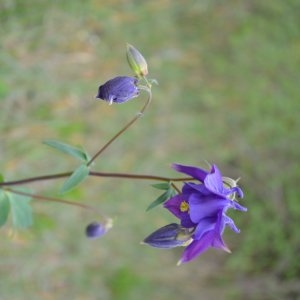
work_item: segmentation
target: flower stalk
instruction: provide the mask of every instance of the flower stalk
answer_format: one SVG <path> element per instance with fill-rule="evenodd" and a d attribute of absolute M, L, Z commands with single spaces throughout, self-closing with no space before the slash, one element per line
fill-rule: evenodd
<path fill-rule="evenodd" d="M 126 131 L 141 117 L 142 117 L 146 110 L 150 104 L 152 99 L 152 95 L 150 83 L 148 83 L 149 85 L 145 87 L 142 87 L 142 89 L 147 91 L 148 92 L 148 96 L 146 102 L 142 108 L 141 109 L 139 113 L 138 113 L 119 131 L 101 148 L 98 151 L 90 160 L 87 164 L 87 166 L 90 166 L 102 153 L 107 148 L 118 138 Z"/>

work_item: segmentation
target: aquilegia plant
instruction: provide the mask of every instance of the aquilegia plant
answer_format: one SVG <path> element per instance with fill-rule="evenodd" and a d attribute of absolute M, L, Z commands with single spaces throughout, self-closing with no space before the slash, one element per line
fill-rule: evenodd
<path fill-rule="evenodd" d="M 243 211 L 248 210 L 237 202 L 243 197 L 243 193 L 236 180 L 223 176 L 217 166 L 213 164 L 206 169 L 179 164 L 173 164 L 173 169 L 178 172 L 184 174 L 184 177 L 171 178 L 152 175 L 143 175 L 119 173 L 106 173 L 93 171 L 91 167 L 93 162 L 97 159 L 106 148 L 118 138 L 144 114 L 152 99 L 152 86 L 156 81 L 147 78 L 148 68 L 146 60 L 136 48 L 128 44 L 126 53 L 128 64 L 133 72 L 133 76 L 116 76 L 99 86 L 96 99 L 106 101 L 109 105 L 125 103 L 139 96 L 142 90 L 147 93 L 147 100 L 138 114 L 131 120 L 102 147 L 92 157 L 82 149 L 56 140 L 44 140 L 45 144 L 67 154 L 81 161 L 75 171 L 56 174 L 52 174 L 11 181 L 5 181 L 3 176 L 0 176 L 0 226 L 4 225 L 11 212 L 13 225 L 17 228 L 24 228 L 32 225 L 32 212 L 30 204 L 31 199 L 51 201 L 78 206 L 85 209 L 95 209 L 85 204 L 35 194 L 19 188 L 18 186 L 38 181 L 51 180 L 62 178 L 66 178 L 59 192 L 66 193 L 82 182 L 89 176 L 135 179 L 143 179 L 160 182 L 152 185 L 164 192 L 148 206 L 147 210 L 151 209 L 156 206 L 161 205 L 177 218 L 177 223 L 171 223 L 156 230 L 143 240 L 143 243 L 157 248 L 168 249 L 181 246 L 184 250 L 178 264 L 189 262 L 211 247 L 230 252 L 222 237 L 224 230 L 228 226 L 236 233 L 240 232 L 234 222 L 227 214 L 228 209 Z M 113 224 L 111 218 L 100 214 L 100 221 L 90 223 L 85 229 L 86 236 L 91 239 L 98 238 L 106 234 Z"/>

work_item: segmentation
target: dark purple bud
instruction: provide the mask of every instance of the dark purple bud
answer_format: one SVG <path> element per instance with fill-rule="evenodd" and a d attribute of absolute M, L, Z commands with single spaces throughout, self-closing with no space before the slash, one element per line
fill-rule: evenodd
<path fill-rule="evenodd" d="M 168 225 L 167 225 L 157 230 L 144 239 L 143 243 L 147 244 L 153 247 L 160 248 L 167 248 L 165 249 L 181 246 L 186 246 L 191 241 L 191 237 L 192 233 L 190 229 L 182 227 L 182 226 L 178 224 L 173 223 Z"/>
<path fill-rule="evenodd" d="M 137 97 L 139 94 L 139 90 L 137 86 L 138 82 L 137 78 L 125 76 L 118 76 L 108 81 L 99 87 L 98 93 L 96 98 L 101 99 L 106 101 L 110 104 L 115 103 L 122 103 L 126 102 L 131 99 Z"/>
<path fill-rule="evenodd" d="M 87 237 L 93 239 L 98 238 L 102 236 L 107 233 L 107 232 L 112 226 L 112 221 L 113 220 L 109 219 L 104 223 L 103 224 L 96 222 L 94 222 L 88 225 L 85 232 Z"/>

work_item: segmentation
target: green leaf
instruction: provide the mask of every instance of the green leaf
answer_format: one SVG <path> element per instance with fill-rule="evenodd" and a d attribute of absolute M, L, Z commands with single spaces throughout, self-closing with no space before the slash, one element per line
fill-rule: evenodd
<path fill-rule="evenodd" d="M 167 192 L 166 192 L 161 195 L 147 207 L 146 211 L 148 211 L 153 208 L 159 205 L 167 200 L 168 198 Z"/>
<path fill-rule="evenodd" d="M 4 182 L 4 177 L 1 173 L 0 176 L 0 182 Z"/>
<path fill-rule="evenodd" d="M 162 183 L 154 184 L 151 186 L 157 189 L 164 190 L 168 190 L 170 186 L 170 183 L 168 182 L 164 182 L 166 183 Z"/>
<path fill-rule="evenodd" d="M 0 226 L 3 226 L 6 222 L 9 214 L 10 208 L 10 204 L 8 198 L 6 194 L 3 190 L 0 189 Z"/>
<path fill-rule="evenodd" d="M 83 164 L 84 165 L 79 166 L 65 182 L 64 182 L 62 187 L 60 191 L 62 193 L 64 193 L 71 190 L 72 189 L 80 183 L 87 177 L 89 173 L 89 169 L 87 165 Z"/>
<path fill-rule="evenodd" d="M 167 190 L 168 198 L 168 199 L 176 195 L 177 193 L 177 191 L 170 185 L 169 189 Z"/>
<path fill-rule="evenodd" d="M 176 195 L 176 191 L 174 189 L 169 182 L 168 184 L 167 182 L 168 187 L 166 191 L 162 194 L 154 201 L 147 207 L 146 211 L 148 211 L 153 208 L 163 203 L 172 197 Z M 165 189 L 166 185 L 165 183 L 161 184 L 156 184 L 151 186 L 153 186 L 159 189 Z"/>
<path fill-rule="evenodd" d="M 83 150 L 77 147 L 72 146 L 62 142 L 55 140 L 49 140 L 51 139 L 43 141 L 43 143 L 58 150 L 62 152 L 70 155 L 82 161 L 87 162 L 89 161 L 89 155 Z"/>
<path fill-rule="evenodd" d="M 31 207 L 29 203 L 31 199 L 30 197 L 22 195 L 11 193 L 7 193 L 9 199 L 12 216 L 13 225 L 18 228 L 26 228 L 32 225 L 33 221 L 32 216 L 32 211 Z"/>

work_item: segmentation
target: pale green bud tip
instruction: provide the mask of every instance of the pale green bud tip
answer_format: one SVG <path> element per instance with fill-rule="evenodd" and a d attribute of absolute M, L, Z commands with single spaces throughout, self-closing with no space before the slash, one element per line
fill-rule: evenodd
<path fill-rule="evenodd" d="M 147 75 L 148 73 L 148 68 L 147 63 L 145 59 L 142 55 L 136 48 L 129 44 L 127 44 L 127 49 L 126 54 L 128 62 L 129 65 L 133 72 L 139 77 L 143 77 Z"/>

